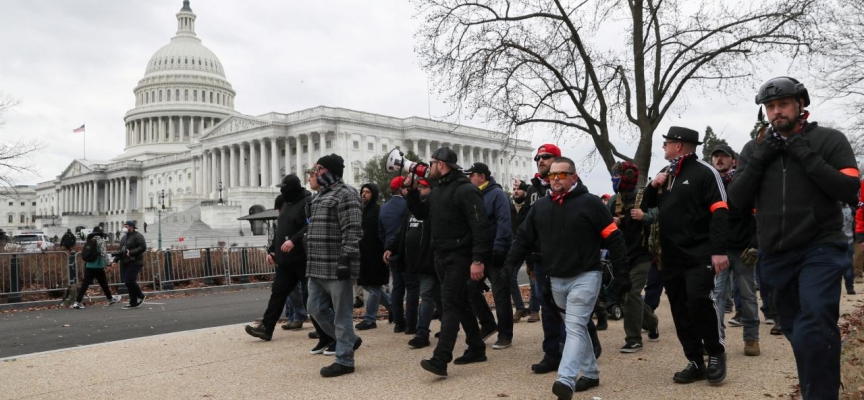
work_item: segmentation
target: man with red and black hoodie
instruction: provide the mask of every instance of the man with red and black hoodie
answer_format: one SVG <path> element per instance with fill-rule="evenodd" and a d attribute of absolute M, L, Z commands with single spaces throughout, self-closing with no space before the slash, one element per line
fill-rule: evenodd
<path fill-rule="evenodd" d="M 671 163 L 657 175 L 645 189 L 643 205 L 649 208 L 658 207 L 659 234 L 662 251 L 662 275 L 678 338 L 689 361 L 685 369 L 674 374 L 673 380 L 678 383 L 688 383 L 706 379 L 713 384 L 721 383 L 726 377 L 726 355 L 712 293 L 716 274 L 728 268 L 726 241 L 728 213 L 725 190 L 719 174 L 711 165 L 701 160 L 694 154 L 699 143 L 697 130 L 671 126 L 663 144 L 666 159 Z M 707 351 L 710 361 L 706 369 L 702 354 Z"/>

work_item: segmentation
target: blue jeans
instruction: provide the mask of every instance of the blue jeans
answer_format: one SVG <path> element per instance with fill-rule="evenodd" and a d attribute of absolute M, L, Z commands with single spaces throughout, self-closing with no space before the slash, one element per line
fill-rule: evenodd
<path fill-rule="evenodd" d="M 840 383 L 840 334 L 838 326 L 840 294 L 840 282 L 845 271 L 848 245 L 844 243 L 820 243 L 798 250 L 780 254 L 764 255 L 762 262 L 762 273 L 767 282 L 774 286 L 775 304 L 783 332 L 791 344 L 796 361 L 803 399 L 838 399 Z"/>
<path fill-rule="evenodd" d="M 358 338 L 355 334 L 353 327 L 352 315 L 353 311 L 353 285 L 351 280 L 334 280 L 315 278 L 309 278 L 308 287 L 308 309 L 325 333 L 331 337 L 336 338 L 336 362 L 349 367 L 354 367 L 354 345 Z"/>
<path fill-rule="evenodd" d="M 416 336 L 428 338 L 430 334 L 430 325 L 436 305 L 440 300 L 440 283 L 436 275 L 422 273 L 418 273 L 417 276 L 419 281 L 420 293 L 420 302 L 418 316 L 417 331 Z"/>
<path fill-rule="evenodd" d="M 391 268 L 392 284 L 391 296 L 392 308 L 394 315 L 393 321 L 397 326 L 408 327 L 416 326 L 417 320 L 417 313 L 419 302 L 419 287 L 415 273 L 403 271 L 399 271 L 395 268 Z"/>
<path fill-rule="evenodd" d="M 300 321 L 306 321 L 307 317 L 307 311 L 303 301 L 303 292 L 304 290 L 302 282 L 298 282 L 296 290 L 292 290 L 290 295 L 287 298 L 285 309 L 285 315 L 289 322 Z"/>
<path fill-rule="evenodd" d="M 762 264 L 762 259 L 764 258 L 764 254 L 759 250 L 759 260 L 756 265 L 756 273 L 762 305 L 760 308 L 765 319 L 771 319 L 775 320 L 775 324 L 779 326 L 779 322 L 777 319 L 777 312 L 774 303 L 774 288 L 773 286 L 764 275 Z"/>
<path fill-rule="evenodd" d="M 584 272 L 572 278 L 550 278 L 554 301 L 560 306 L 566 304 L 564 317 L 567 337 L 558 371 L 558 381 L 567 384 L 570 388 L 574 388 L 576 379 L 580 374 L 588 378 L 599 379 L 599 372 L 587 326 L 588 321 L 598 297 L 602 280 L 602 273 L 598 271 Z"/>
<path fill-rule="evenodd" d="M 543 298 L 543 293 L 549 279 L 540 264 L 535 264 L 534 269 L 536 286 L 537 290 L 535 292 L 541 304 L 541 320 L 544 336 L 542 347 L 546 358 L 554 360 L 560 360 L 562 348 L 566 337 L 565 328 L 564 324 L 558 316 L 552 314 L 560 312 L 558 310 L 550 307 Z M 563 303 L 558 304 L 560 307 Z"/>
<path fill-rule="evenodd" d="M 737 309 L 741 314 L 740 320 L 743 326 L 743 340 L 759 340 L 759 329 L 758 304 L 755 292 L 755 284 L 754 266 L 744 264 L 740 257 L 742 250 L 732 250 L 728 252 L 729 267 L 716 276 L 715 280 L 714 297 L 716 303 L 717 315 L 721 326 L 720 337 L 725 342 L 725 335 L 724 310 L 728 292 L 730 276 L 732 276 L 737 283 L 742 303 Z"/>
<path fill-rule="evenodd" d="M 510 285 L 510 291 L 514 307 L 518 311 L 524 310 L 525 306 L 518 283 L 518 273 L 519 269 L 517 269 L 511 274 Z M 529 280 L 530 284 L 529 310 L 533 313 L 539 312 L 540 308 L 540 304 L 535 296 L 536 288 L 535 280 Z"/>
<path fill-rule="evenodd" d="M 366 299 L 366 312 L 362 320 L 375 324 L 379 308 L 379 304 L 383 304 L 388 310 L 392 309 L 389 295 L 384 292 L 381 285 L 377 285 L 373 286 L 364 284 L 363 289 L 367 291 L 368 295 Z"/>

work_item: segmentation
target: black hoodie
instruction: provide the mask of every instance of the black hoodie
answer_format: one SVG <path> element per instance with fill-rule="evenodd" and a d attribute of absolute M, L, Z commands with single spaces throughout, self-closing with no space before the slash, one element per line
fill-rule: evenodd
<path fill-rule="evenodd" d="M 406 270 L 410 272 L 436 275 L 431 244 L 432 236 L 431 226 L 432 220 L 418 220 L 411 212 L 406 213 L 402 224 L 396 234 L 393 243 L 386 249 L 401 256 L 399 257 L 404 260 Z M 420 201 L 426 201 L 426 199 L 421 197 Z"/>
<path fill-rule="evenodd" d="M 361 226 L 363 233 L 363 238 L 359 241 L 360 257 L 360 274 L 356 284 L 363 286 L 368 285 L 386 285 L 389 281 L 389 269 L 383 260 L 384 245 L 380 238 L 379 231 L 379 225 L 380 205 L 378 204 L 379 190 L 374 183 L 366 183 L 360 188 L 361 193 L 364 188 L 368 188 L 371 193 L 371 199 L 363 206 Z"/>
<path fill-rule="evenodd" d="M 293 179 L 289 179 L 285 187 L 280 188 L 285 202 L 280 211 L 274 237 L 268 252 L 274 255 L 275 263 L 281 268 L 288 268 L 301 277 L 305 275 L 306 265 L 306 254 L 304 244 L 304 238 L 307 228 L 305 209 L 306 202 L 310 193 L 301 186 L 299 178 L 293 175 Z M 281 252 L 281 246 L 287 239 L 291 239 L 294 245 L 292 250 L 287 253 Z"/>

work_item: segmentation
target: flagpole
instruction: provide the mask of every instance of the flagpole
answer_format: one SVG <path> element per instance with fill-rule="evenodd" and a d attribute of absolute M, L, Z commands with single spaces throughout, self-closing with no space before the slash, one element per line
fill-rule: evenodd
<path fill-rule="evenodd" d="M 86 121 L 84 121 L 84 125 L 81 125 L 85 127 L 84 134 L 84 138 L 83 159 L 86 160 Z"/>

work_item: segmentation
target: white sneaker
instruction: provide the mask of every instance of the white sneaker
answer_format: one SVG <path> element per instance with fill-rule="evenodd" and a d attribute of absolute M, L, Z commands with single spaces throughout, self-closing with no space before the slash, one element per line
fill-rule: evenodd
<path fill-rule="evenodd" d="M 78 309 L 83 309 L 85 308 L 81 303 L 77 302 L 75 302 L 71 307 L 71 308 Z"/>
<path fill-rule="evenodd" d="M 770 325 L 774 325 L 775 323 L 774 319 L 768 318 L 765 319 L 765 324 Z"/>
<path fill-rule="evenodd" d="M 121 300 L 121 296 L 119 295 L 114 295 L 109 302 L 109 305 L 112 305 L 120 301 Z"/>

